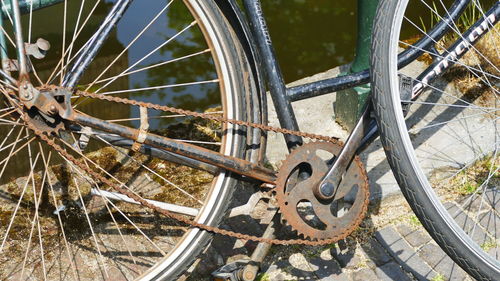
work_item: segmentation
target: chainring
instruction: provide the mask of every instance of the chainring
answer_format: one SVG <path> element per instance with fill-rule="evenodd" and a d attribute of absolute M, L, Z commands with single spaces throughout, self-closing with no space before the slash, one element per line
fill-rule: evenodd
<path fill-rule="evenodd" d="M 359 157 L 355 158 L 349 167 L 332 200 L 318 200 L 314 194 L 312 187 L 318 184 L 333 163 L 334 157 L 339 154 L 341 148 L 339 144 L 328 142 L 310 142 L 294 150 L 283 163 L 279 171 L 275 189 L 277 202 L 283 218 L 290 227 L 302 235 L 311 239 L 332 239 L 345 236 L 346 232 L 351 233 L 359 225 L 367 211 L 369 195 L 369 188 L 367 176 Z"/>

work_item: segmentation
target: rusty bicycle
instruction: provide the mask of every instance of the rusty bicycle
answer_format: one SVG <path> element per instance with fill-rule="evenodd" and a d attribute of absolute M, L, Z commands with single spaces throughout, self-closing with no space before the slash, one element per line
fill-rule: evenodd
<path fill-rule="evenodd" d="M 499 59 L 498 0 L 415 1 L 381 0 L 374 16 L 370 69 L 351 67 L 351 73 L 295 87 L 285 86 L 259 0 L 166 0 L 162 1 L 120 0 L 1 0 L 0 35 L 1 70 L 0 149 L 0 278 L 8 280 L 96 280 L 177 280 L 205 249 L 214 233 L 258 242 L 263 248 L 273 244 L 326 245 L 348 237 L 362 221 L 370 200 L 367 175 L 358 154 L 379 135 L 403 194 L 430 235 L 456 263 L 477 280 L 500 280 L 498 191 L 499 179 L 498 141 Z M 325 136 L 299 129 L 291 102 L 361 86 L 365 101 L 351 134 L 344 144 L 335 136 Z M 233 232 L 220 226 L 236 188 L 256 188 L 266 193 L 283 219 L 299 236 L 288 240 Z M 290 154 L 276 170 L 265 163 L 266 139 L 269 132 L 282 134 Z M 251 263 L 227 274 L 246 281 L 254 278 L 259 266 Z M 280 128 L 267 125 L 267 90 L 278 115 Z M 413 9 L 426 10 L 426 15 L 408 13 Z"/>

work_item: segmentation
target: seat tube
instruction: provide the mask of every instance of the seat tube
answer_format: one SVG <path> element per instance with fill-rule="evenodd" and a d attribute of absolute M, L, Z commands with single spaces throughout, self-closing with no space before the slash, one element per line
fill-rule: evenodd
<path fill-rule="evenodd" d="M 248 15 L 253 35 L 255 36 L 256 40 L 262 60 L 266 75 L 268 87 L 274 104 L 281 127 L 292 130 L 297 130 L 299 129 L 291 103 L 286 94 L 286 87 L 284 81 L 275 53 L 264 17 L 260 1 L 258 0 L 244 0 L 243 2 Z M 285 135 L 285 140 L 289 150 L 297 146 L 302 144 L 302 138 L 294 135 Z"/>

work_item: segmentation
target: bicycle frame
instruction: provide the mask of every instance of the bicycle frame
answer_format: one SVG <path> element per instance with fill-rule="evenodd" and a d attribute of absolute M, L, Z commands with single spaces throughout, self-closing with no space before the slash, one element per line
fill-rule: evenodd
<path fill-rule="evenodd" d="M 254 57 L 258 64 L 257 68 L 265 69 L 265 81 L 271 94 L 281 126 L 286 129 L 299 130 L 291 102 L 317 96 L 368 83 L 370 78 L 368 70 L 344 76 L 319 81 L 296 87 L 286 88 L 273 47 L 259 0 L 243 0 L 250 31 L 246 27 L 247 22 L 242 22 L 243 14 L 234 0 L 216 0 L 222 11 L 230 14 L 229 19 L 240 37 L 248 39 L 247 42 L 255 42 L 255 46 L 244 46 Z M 208 169 L 205 163 L 266 182 L 272 182 L 276 179 L 274 172 L 244 160 L 230 158 L 221 154 L 192 145 L 184 144 L 164 137 L 148 134 L 144 144 L 179 155 L 191 165 L 201 169 Z M 465 40 L 459 39 L 448 51 L 448 55 L 437 59 L 416 81 L 403 81 L 406 87 L 410 86 L 410 96 L 413 100 L 435 78 L 453 64 L 447 62 L 450 58 L 458 59 L 485 33 L 487 25 L 494 25 L 500 16 L 500 6 L 498 2 L 487 12 L 485 17 L 474 24 L 464 35 Z M 320 184 L 322 194 L 332 194 L 355 154 L 373 139 L 377 131 L 376 122 L 370 117 L 371 107 L 365 104 L 365 110 L 347 141 L 336 161 Z M 122 17 L 132 0 L 117 0 L 106 18 L 98 30 L 85 46 L 69 71 L 63 83 L 64 87 L 73 88 L 80 78 L 83 72 L 93 59 L 114 26 Z M 431 49 L 450 28 L 448 21 L 457 19 L 471 0 L 456 0 L 452 6 L 446 19 L 440 22 L 429 32 L 430 38 L 426 37 L 421 39 L 410 48 L 401 53 L 398 58 L 398 66 L 403 67 L 419 57 L 423 52 Z M 86 126 L 118 135 L 129 140 L 134 140 L 138 134 L 137 130 L 110 123 L 81 114 L 77 114 L 70 119 Z M 12 0 L 13 13 L 16 27 L 16 40 L 18 44 L 18 59 L 21 64 L 24 57 L 24 47 L 20 24 L 20 8 L 19 0 Z M 302 143 L 302 138 L 291 135 L 284 135 L 288 148 L 292 149 Z M 16 81 L 5 71 L 0 71 L 0 75 L 12 83 Z M 50 6 L 60 0 L 40 0 Z M 20 77 L 28 77 L 20 65 Z M 23 6 L 28 2 L 21 0 Z"/>

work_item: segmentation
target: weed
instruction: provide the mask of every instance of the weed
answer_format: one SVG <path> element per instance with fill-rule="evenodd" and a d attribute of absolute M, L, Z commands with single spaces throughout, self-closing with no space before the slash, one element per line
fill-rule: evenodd
<path fill-rule="evenodd" d="M 481 244 L 480 246 L 484 251 L 488 251 L 493 248 L 495 248 L 499 245 L 496 243 L 497 242 L 491 239 L 488 239 L 488 240 Z"/>
<path fill-rule="evenodd" d="M 271 281 L 270 276 L 266 273 L 262 273 L 258 275 L 255 280 L 258 281 Z"/>
<path fill-rule="evenodd" d="M 412 226 L 417 227 L 422 226 L 422 225 L 417 216 L 415 215 L 411 215 L 409 218 L 409 222 Z"/>
<path fill-rule="evenodd" d="M 446 280 L 444 276 L 442 274 L 438 273 L 436 276 L 431 279 L 431 281 L 444 281 Z"/>

